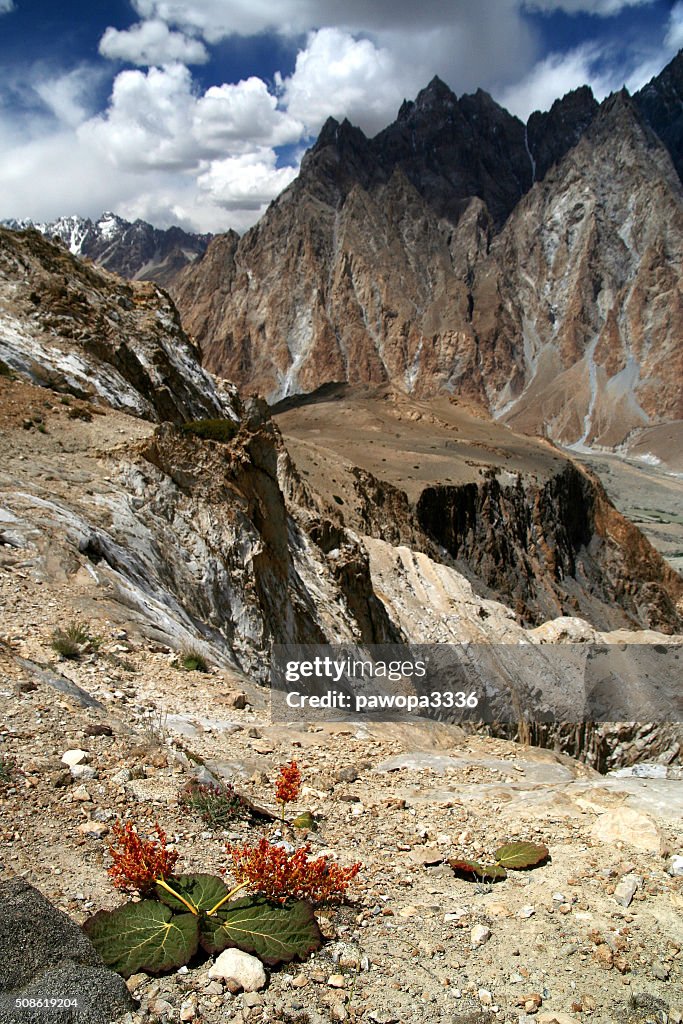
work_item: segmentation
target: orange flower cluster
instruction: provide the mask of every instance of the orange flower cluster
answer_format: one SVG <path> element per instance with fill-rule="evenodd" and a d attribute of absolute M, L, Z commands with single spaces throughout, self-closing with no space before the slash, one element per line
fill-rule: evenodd
<path fill-rule="evenodd" d="M 302 777 L 296 761 L 292 760 L 289 764 L 281 766 L 275 786 L 275 792 L 276 800 L 283 805 L 283 811 L 285 804 L 295 801 L 299 795 L 301 787 Z"/>
<path fill-rule="evenodd" d="M 150 892 L 158 879 L 165 880 L 171 876 L 179 854 L 166 848 L 166 834 L 156 822 L 154 828 L 158 839 L 145 840 L 140 837 L 131 823 L 117 821 L 112 828 L 114 844 L 110 844 L 109 849 L 113 862 L 108 871 L 115 887 L 127 892 L 136 892 L 142 895 Z"/>
<path fill-rule="evenodd" d="M 232 860 L 232 873 L 238 883 L 277 902 L 284 903 L 289 898 L 308 900 L 316 904 L 338 900 L 344 896 L 349 882 L 358 874 L 362 866 L 359 862 L 346 869 L 328 862 L 327 856 L 310 859 L 311 847 L 308 843 L 290 854 L 283 847 L 272 844 L 263 837 L 256 846 L 227 844 L 226 849 Z"/>

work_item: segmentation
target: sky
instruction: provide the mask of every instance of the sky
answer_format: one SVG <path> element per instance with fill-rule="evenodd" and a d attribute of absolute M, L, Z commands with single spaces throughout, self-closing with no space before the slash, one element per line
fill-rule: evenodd
<path fill-rule="evenodd" d="M 0 0 L 0 218 L 29 218 L 39 222 L 74 213 L 95 218 L 109 209 L 130 220 L 140 217 L 162 228 L 175 224 L 196 231 L 246 230 L 296 175 L 299 162 L 328 116 L 347 117 L 371 136 L 394 120 L 403 98 L 414 98 L 436 73 L 459 95 L 481 87 L 522 120 L 582 83 L 590 84 L 599 100 L 624 84 L 633 92 L 661 70 L 683 45 L 683 0 L 414 0 L 59 0 Z"/>

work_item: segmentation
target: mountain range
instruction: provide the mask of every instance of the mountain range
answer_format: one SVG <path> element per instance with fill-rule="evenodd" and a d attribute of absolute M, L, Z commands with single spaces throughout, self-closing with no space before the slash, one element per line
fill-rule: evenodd
<path fill-rule="evenodd" d="M 262 219 L 240 239 L 233 231 L 213 238 L 202 258 L 182 270 L 170 285 L 185 327 L 201 347 L 207 368 L 275 401 L 334 381 L 399 387 L 417 397 L 444 392 L 508 423 L 580 450 L 636 443 L 659 423 L 683 420 L 680 268 L 683 255 L 681 123 L 675 98 L 683 71 L 682 54 L 633 98 L 624 90 L 598 104 L 587 86 L 572 92 L 524 125 L 481 91 L 458 99 L 438 77 L 400 110 L 396 121 L 371 140 L 347 121 L 328 120 L 296 179 L 271 205 Z M 678 434 L 658 451 L 656 431 L 652 436 L 653 457 L 666 458 L 678 447 Z"/>
<path fill-rule="evenodd" d="M 86 258 L 100 266 L 131 279 L 152 280 L 165 285 L 184 267 L 193 261 L 204 252 L 211 236 L 189 233 L 176 226 L 166 229 L 159 229 L 140 219 L 130 222 L 111 212 L 106 212 L 96 221 L 75 215 L 62 217 L 50 222 L 34 222 L 28 219 L 2 221 L 2 226 L 15 230 L 35 229 L 47 238 L 61 240 L 73 255 Z"/>

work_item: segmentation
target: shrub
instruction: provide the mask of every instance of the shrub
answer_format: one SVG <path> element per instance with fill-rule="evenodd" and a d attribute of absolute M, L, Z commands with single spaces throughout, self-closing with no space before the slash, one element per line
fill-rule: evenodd
<path fill-rule="evenodd" d="M 178 666 L 187 671 L 196 671 L 204 673 L 208 672 L 209 668 L 208 662 L 202 653 L 195 648 L 182 648 L 178 655 L 177 660 Z"/>
<path fill-rule="evenodd" d="M 227 443 L 232 440 L 238 431 L 239 426 L 229 419 L 202 419 L 185 423 L 180 427 L 184 434 L 195 436 L 203 440 L 209 440 L 221 443 Z"/>
<path fill-rule="evenodd" d="M 76 660 L 84 654 L 95 652 L 101 646 L 102 638 L 90 633 L 89 628 L 83 623 L 75 620 L 63 627 L 58 628 L 53 631 L 51 642 L 53 648 L 60 657 L 70 660 Z"/>
<path fill-rule="evenodd" d="M 238 794 L 230 783 L 220 785 L 208 783 L 190 782 L 185 788 L 181 796 L 181 801 L 183 805 L 196 811 L 211 828 L 219 829 L 228 825 L 237 817 L 243 816 L 249 812 L 249 804 Z"/>

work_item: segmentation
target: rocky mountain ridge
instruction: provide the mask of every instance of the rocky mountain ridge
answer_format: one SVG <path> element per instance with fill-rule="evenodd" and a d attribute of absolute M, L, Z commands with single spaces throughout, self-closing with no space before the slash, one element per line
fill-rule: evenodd
<path fill-rule="evenodd" d="M 206 366 L 276 400 L 335 381 L 374 385 L 388 382 L 418 396 L 444 390 L 473 401 L 495 416 L 514 415 L 516 425 L 570 445 L 616 447 L 654 424 L 680 420 L 680 347 L 681 183 L 663 139 L 675 154 L 675 116 L 666 114 L 666 83 L 677 73 L 681 57 L 632 99 L 622 91 L 598 106 L 588 88 L 578 89 L 524 126 L 481 92 L 458 100 L 438 78 L 402 109 L 396 122 L 371 140 L 347 123 L 328 122 L 302 164 L 300 176 L 242 239 L 230 234 L 213 240 L 204 257 L 171 284 L 184 324 L 200 345 Z"/>
<path fill-rule="evenodd" d="M 2 221 L 0 226 L 16 230 L 25 230 L 33 228 L 49 239 L 60 239 L 72 254 L 90 260 L 99 266 L 132 280 L 150 280 L 165 285 L 183 268 L 203 254 L 212 236 L 194 234 L 176 226 L 166 229 L 159 229 L 140 219 L 130 222 L 111 212 L 106 212 L 96 221 L 75 215 L 62 217 L 50 222 L 34 222 L 29 219 Z"/>

